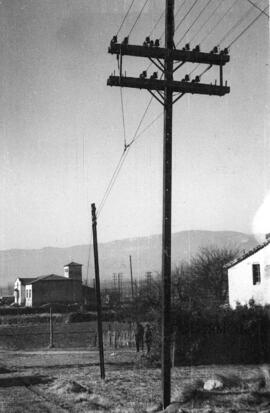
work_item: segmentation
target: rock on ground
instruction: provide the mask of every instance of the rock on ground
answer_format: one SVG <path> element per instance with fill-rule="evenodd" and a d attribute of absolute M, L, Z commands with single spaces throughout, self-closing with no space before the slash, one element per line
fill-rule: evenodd
<path fill-rule="evenodd" d="M 164 411 L 163 409 L 163 413 L 187 413 L 186 410 L 182 409 L 181 404 L 182 403 L 177 402 L 173 402 L 175 403 L 171 403 Z"/>
<path fill-rule="evenodd" d="M 222 381 L 217 379 L 210 379 L 205 382 L 203 388 L 205 389 L 203 390 L 210 391 L 220 389 L 224 388 L 222 387 L 224 386 Z"/>

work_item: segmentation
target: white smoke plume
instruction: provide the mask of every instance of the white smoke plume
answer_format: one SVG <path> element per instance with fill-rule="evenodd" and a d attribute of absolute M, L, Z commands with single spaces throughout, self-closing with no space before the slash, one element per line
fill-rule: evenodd
<path fill-rule="evenodd" d="M 269 233 L 270 233 L 270 193 L 268 193 L 268 194 L 265 198 L 262 204 L 257 211 L 253 220 L 252 227 L 252 231 L 258 242 L 264 242 L 265 240 L 265 235 Z"/>

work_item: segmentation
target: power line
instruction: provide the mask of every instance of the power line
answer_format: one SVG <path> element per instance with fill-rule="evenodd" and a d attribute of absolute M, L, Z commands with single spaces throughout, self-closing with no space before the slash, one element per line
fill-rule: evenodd
<path fill-rule="evenodd" d="M 148 124 L 145 127 L 140 133 L 138 133 L 142 123 L 149 108 L 153 100 L 153 97 L 151 97 L 143 114 L 136 130 L 133 137 L 122 153 L 111 178 L 108 185 L 97 212 L 97 218 L 100 214 L 114 185 L 122 167 L 130 149 L 133 143 L 134 143 L 154 124 L 163 114 L 163 110 Z M 210 66 L 201 73 L 200 77 L 210 69 Z M 178 98 L 183 98 L 184 94 L 183 95 Z"/>
<path fill-rule="evenodd" d="M 143 121 L 150 106 L 154 98 L 152 97 L 154 96 L 152 96 L 149 101 L 143 114 L 137 128 L 136 129 L 136 130 L 132 139 L 129 144 L 130 147 L 133 144 L 136 139 L 138 132 L 139 131 Z"/>
<path fill-rule="evenodd" d="M 184 0 L 183 2 L 178 8 L 175 14 L 175 19 L 177 16 L 178 15 L 185 4 L 187 0 Z M 159 37 L 159 39 L 160 41 L 163 36 L 165 32 L 164 29 L 163 31 Z"/>
<path fill-rule="evenodd" d="M 163 112 L 163 111 L 161 112 L 147 125 L 146 126 L 136 137 L 137 138 L 134 138 L 133 142 L 136 142 L 150 127 L 162 116 Z"/>
<path fill-rule="evenodd" d="M 253 2 L 250 0 L 246 0 L 256 8 L 259 10 L 269 18 L 270 17 L 269 14 L 268 14 Z"/>
<path fill-rule="evenodd" d="M 121 105 L 122 119 L 123 128 L 124 140 L 124 148 L 126 145 L 126 132 L 125 119 L 124 110 L 123 99 L 123 95 L 122 88 L 120 88 Z"/>
<path fill-rule="evenodd" d="M 116 168 L 111 179 L 109 184 L 104 195 L 101 203 L 98 209 L 97 216 L 98 218 L 106 202 L 108 197 L 110 194 L 116 180 L 119 174 L 125 160 L 127 156 L 129 149 L 130 151 L 130 145 L 122 154 L 120 158 Z"/>
<path fill-rule="evenodd" d="M 99 216 L 101 211 L 102 210 L 109 195 L 115 182 L 124 162 L 125 159 L 131 146 L 137 139 L 138 132 L 144 119 L 149 108 L 153 100 L 153 97 L 151 97 L 148 103 L 139 123 L 137 127 L 133 137 L 127 146 L 125 143 L 125 147 L 123 152 L 122 153 L 118 162 L 111 178 L 105 192 L 97 212 L 97 216 Z"/>
<path fill-rule="evenodd" d="M 209 71 L 212 67 L 212 65 L 209 65 L 208 67 L 203 70 L 201 74 L 198 75 L 200 79 L 207 71 Z"/>
<path fill-rule="evenodd" d="M 159 18 L 149 33 L 149 37 L 152 35 L 155 29 L 161 20 L 165 13 L 165 11 L 163 11 L 160 16 Z"/>
<path fill-rule="evenodd" d="M 198 15 L 189 27 L 185 32 L 177 43 L 176 45 L 177 47 L 182 40 L 183 40 L 186 35 L 196 23 L 201 16 L 212 0 L 208 0 L 206 4 L 202 9 Z"/>
<path fill-rule="evenodd" d="M 203 23 L 198 30 L 190 40 L 190 44 L 193 41 L 200 32 L 206 25 L 214 15 L 215 14 L 217 10 L 220 6 L 223 0 L 220 0 L 220 1 L 209 16 L 208 17 Z"/>
<path fill-rule="evenodd" d="M 267 11 L 268 7 L 267 5 L 259 14 L 259 15 L 255 16 L 257 17 L 253 19 L 245 29 L 241 31 L 239 35 L 229 44 L 228 48 L 230 48 L 244 33 L 258 20 L 265 11 L 266 9 Z"/>
<path fill-rule="evenodd" d="M 252 11 L 253 9 L 253 7 L 250 7 L 244 14 L 243 16 L 239 18 L 236 22 L 225 34 L 219 42 L 218 45 L 221 45 L 228 36 L 244 21 L 249 15 Z"/>
<path fill-rule="evenodd" d="M 142 7 L 133 25 L 128 34 L 128 36 L 130 36 L 133 30 L 141 16 L 142 13 L 145 7 L 149 0 L 145 0 L 145 2 Z"/>
<path fill-rule="evenodd" d="M 177 26 L 176 25 L 175 31 L 175 33 L 186 18 L 190 13 L 194 7 L 195 7 L 198 2 L 198 0 L 195 0 L 192 5 L 184 16 L 180 21 Z"/>
<path fill-rule="evenodd" d="M 212 33 L 215 29 L 224 19 L 231 10 L 234 7 L 238 0 L 234 0 L 234 1 L 230 7 L 227 10 L 216 23 L 212 28 L 203 38 L 200 42 L 201 45 Z"/>
<path fill-rule="evenodd" d="M 185 4 L 187 0 L 184 0 L 183 2 L 178 8 L 175 14 L 175 19 L 177 15 L 178 15 L 182 8 Z M 159 37 L 159 39 L 158 37 L 159 41 L 161 40 L 164 35 L 165 31 L 163 29 L 163 31 Z M 150 67 L 151 67 L 153 63 L 150 63 L 146 69 L 146 71 L 148 71 Z"/>
<path fill-rule="evenodd" d="M 136 0 L 132 0 L 128 9 L 122 21 L 122 23 L 121 23 L 116 35 L 117 37 L 121 29 L 122 28 L 125 21 L 128 16 L 129 13 L 135 1 Z"/>
<path fill-rule="evenodd" d="M 99 216 L 101 209 L 102 209 L 107 198 L 107 192 L 109 191 L 110 187 L 111 186 L 118 169 L 121 164 L 123 156 L 124 158 L 125 151 L 126 150 L 124 150 L 121 155 L 115 168 L 112 176 L 106 189 L 97 211 L 97 216 Z"/>

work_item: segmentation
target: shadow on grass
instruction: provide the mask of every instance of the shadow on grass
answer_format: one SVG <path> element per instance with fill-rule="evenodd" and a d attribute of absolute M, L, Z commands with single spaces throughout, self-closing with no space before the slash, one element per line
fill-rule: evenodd
<path fill-rule="evenodd" d="M 1 366 L 0 367 L 0 374 L 6 374 L 12 372 L 12 370 L 5 368 L 7 367 Z"/>
<path fill-rule="evenodd" d="M 75 368 L 90 367 L 99 366 L 100 362 L 92 362 L 90 363 L 83 363 L 63 364 L 57 364 L 45 365 L 47 364 L 36 365 L 20 366 L 20 369 L 24 369 L 22 370 L 29 369 L 37 368 L 44 369 L 60 369 Z M 105 362 L 105 368 L 108 367 L 114 367 L 118 369 L 124 369 L 129 368 L 134 366 L 134 362 L 121 362 L 107 361 L 109 362 Z"/>
<path fill-rule="evenodd" d="M 0 377 L 0 389 L 1 387 L 5 387 L 30 386 L 40 384 L 46 384 L 51 382 L 55 379 L 44 376 L 34 375 L 31 375 L 27 376 L 20 376 L 4 377 Z"/>

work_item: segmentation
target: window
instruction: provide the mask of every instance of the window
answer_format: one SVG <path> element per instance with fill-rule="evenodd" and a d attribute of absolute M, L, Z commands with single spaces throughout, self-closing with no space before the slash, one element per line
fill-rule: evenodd
<path fill-rule="evenodd" d="M 253 264 L 252 267 L 253 281 L 253 285 L 255 285 L 260 284 L 261 280 L 260 268 L 260 264 Z"/>

